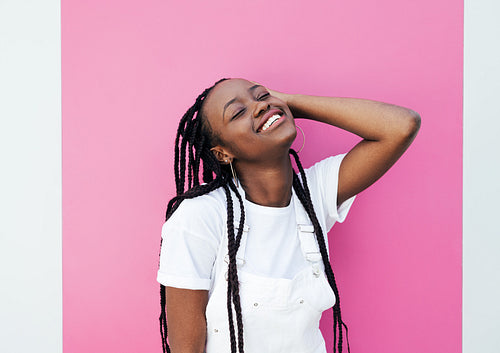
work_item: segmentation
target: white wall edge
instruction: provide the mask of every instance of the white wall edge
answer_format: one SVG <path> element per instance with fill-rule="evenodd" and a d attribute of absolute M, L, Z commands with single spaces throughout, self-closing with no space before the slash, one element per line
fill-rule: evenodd
<path fill-rule="evenodd" d="M 1 0 L 0 5 L 0 159 L 1 163 L 0 184 L 0 316 L 0 352 L 11 353 L 23 352 L 62 353 L 62 244 L 61 137 L 61 56 L 60 0 L 41 1 L 29 0 Z"/>
<path fill-rule="evenodd" d="M 464 0 L 464 91 L 463 115 L 464 119 L 463 172 L 463 353 L 499 353 L 500 347 L 500 228 L 496 223 L 500 218 L 500 136 L 500 106 L 498 102 L 500 93 L 500 23 L 497 18 L 500 13 L 500 2 L 493 0 Z"/>

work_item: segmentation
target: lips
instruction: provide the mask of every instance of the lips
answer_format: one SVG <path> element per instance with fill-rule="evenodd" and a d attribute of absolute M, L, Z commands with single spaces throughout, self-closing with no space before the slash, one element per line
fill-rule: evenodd
<path fill-rule="evenodd" d="M 260 121 L 257 129 L 257 133 L 262 132 L 262 129 L 263 127 L 269 119 L 275 115 L 283 116 L 283 112 L 281 110 L 277 109 L 271 109 L 271 110 L 264 114 Z"/>

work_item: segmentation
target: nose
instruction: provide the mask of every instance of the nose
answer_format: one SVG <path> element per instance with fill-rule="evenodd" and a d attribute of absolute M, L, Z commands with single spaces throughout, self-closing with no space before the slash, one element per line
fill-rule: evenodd
<path fill-rule="evenodd" d="M 260 116 L 263 112 L 267 111 L 270 107 L 269 103 L 268 103 L 264 101 L 257 101 L 254 108 L 254 117 L 256 118 Z"/>

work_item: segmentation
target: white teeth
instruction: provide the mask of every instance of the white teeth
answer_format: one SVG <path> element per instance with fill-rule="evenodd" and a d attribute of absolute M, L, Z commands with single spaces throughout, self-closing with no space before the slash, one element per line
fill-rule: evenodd
<path fill-rule="evenodd" d="M 276 121 L 282 116 L 278 114 L 275 114 L 269 118 L 263 126 L 261 131 L 265 131 L 266 130 Z"/>

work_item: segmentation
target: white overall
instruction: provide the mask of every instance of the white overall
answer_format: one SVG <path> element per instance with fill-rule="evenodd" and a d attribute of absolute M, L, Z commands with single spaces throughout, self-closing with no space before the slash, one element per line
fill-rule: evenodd
<path fill-rule="evenodd" d="M 323 311 L 335 305 L 335 296 L 324 274 L 324 267 L 315 236 L 313 226 L 294 191 L 292 195 L 297 223 L 297 230 L 303 255 L 309 265 L 299 272 L 291 279 L 262 277 L 245 271 L 245 250 L 248 233 L 251 225 L 245 225 L 239 250 L 237 254 L 238 274 L 244 337 L 244 353 L 326 353 L 325 341 L 319 329 L 319 322 Z M 206 310 L 207 328 L 206 353 L 231 353 L 227 307 L 227 233 L 224 238 L 221 243 L 215 266 L 215 275 Z M 235 207 L 235 234 L 239 223 L 237 219 L 239 208 Z M 234 320 L 236 334 L 237 338 L 236 320 Z M 240 188 L 240 192 L 244 196 L 244 191 Z M 239 202 L 235 199 L 235 206 Z"/>

